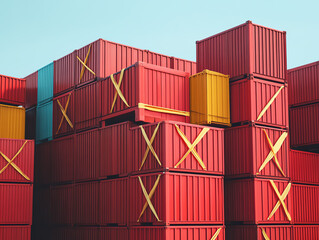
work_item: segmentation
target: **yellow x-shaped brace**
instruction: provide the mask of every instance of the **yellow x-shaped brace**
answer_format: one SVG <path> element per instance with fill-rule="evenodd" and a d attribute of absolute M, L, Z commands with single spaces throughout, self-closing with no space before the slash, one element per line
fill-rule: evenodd
<path fill-rule="evenodd" d="M 267 111 L 270 106 L 274 101 L 284 87 L 285 86 L 281 86 L 280 88 L 273 96 L 266 105 L 260 113 L 257 118 L 257 121 L 259 121 L 262 117 L 266 111 Z"/>
<path fill-rule="evenodd" d="M 222 229 L 223 228 L 219 228 L 212 237 L 211 240 L 216 240 Z"/>
<path fill-rule="evenodd" d="M 265 129 L 263 129 L 263 131 L 266 137 L 271 150 L 261 166 L 260 167 L 258 171 L 257 175 L 260 174 L 260 173 L 271 160 L 272 159 L 274 158 L 274 161 L 277 167 L 283 176 L 286 177 L 280 165 L 277 157 L 276 154 L 280 149 L 288 134 L 287 132 L 282 133 L 282 134 L 277 141 L 274 146 L 273 146 L 271 141 Z"/>
<path fill-rule="evenodd" d="M 138 103 L 138 108 L 140 108 L 155 112 L 165 113 L 177 115 L 186 116 L 190 116 L 190 114 L 189 112 L 173 109 L 167 108 L 156 106 L 151 105 L 142 103 Z"/>
<path fill-rule="evenodd" d="M 270 183 L 274 190 L 276 194 L 279 199 L 272 211 L 267 219 L 268 220 L 273 216 L 280 206 L 281 204 L 287 217 L 290 222 L 291 220 L 291 216 L 284 201 L 288 194 L 291 188 L 291 183 L 289 183 L 282 194 L 282 196 L 279 192 L 278 189 L 275 184 L 273 180 L 270 180 Z"/>
<path fill-rule="evenodd" d="M 125 69 L 122 69 L 120 75 L 119 81 L 117 84 L 114 78 L 113 73 L 110 77 L 116 91 L 110 111 L 111 114 L 112 112 L 114 107 L 117 99 L 118 94 L 127 107 L 130 107 L 125 98 L 121 90 L 120 89 L 121 84 L 122 82 Z"/>
<path fill-rule="evenodd" d="M 261 227 L 262 234 L 265 240 L 270 240 L 270 239 L 266 233 L 266 231 L 262 228 Z"/>
<path fill-rule="evenodd" d="M 0 155 L 7 161 L 7 165 L 3 167 L 0 171 L 0 175 L 4 172 L 9 165 L 10 165 L 21 175 L 27 180 L 30 181 L 30 178 L 25 174 L 23 172 L 18 166 L 14 163 L 13 162 L 21 152 L 23 149 L 25 145 L 28 141 L 25 141 L 23 145 L 22 146 L 11 160 L 4 154 L 0 151 Z"/>
<path fill-rule="evenodd" d="M 149 194 L 148 194 L 142 181 L 140 177 L 138 176 L 139 181 L 146 201 L 141 212 L 139 217 L 137 221 L 138 223 L 140 220 L 140 219 L 144 213 L 148 206 L 149 206 L 151 210 L 156 218 L 158 222 L 161 222 L 151 201 L 152 198 L 159 183 L 159 182 L 161 175 L 160 173 L 157 177 L 156 181 L 154 184 L 154 185 Z"/>
<path fill-rule="evenodd" d="M 74 127 L 71 121 L 67 115 L 67 113 L 66 113 L 68 108 L 71 95 L 71 92 L 68 97 L 68 99 L 66 103 L 65 108 L 63 108 L 59 100 L 57 100 L 57 102 L 59 106 L 63 116 L 62 117 L 58 128 L 56 132 L 57 135 L 62 125 L 64 118 L 65 118 L 71 128 L 73 129 Z"/>
<path fill-rule="evenodd" d="M 207 169 L 205 165 L 199 155 L 195 149 L 195 147 L 201 140 L 210 129 L 208 128 L 204 128 L 200 133 L 192 144 L 190 142 L 185 135 L 175 123 L 175 127 L 180 136 L 184 141 L 189 149 L 188 150 L 180 160 L 174 167 L 175 168 L 177 168 L 186 158 L 191 152 L 200 165 L 204 170 L 208 170 Z"/>
<path fill-rule="evenodd" d="M 90 69 L 87 65 L 87 63 L 91 49 L 91 45 L 90 43 L 89 47 L 86 57 L 84 61 L 84 62 L 77 56 L 78 61 L 83 65 L 81 70 L 79 82 L 80 83 L 82 78 L 84 74 L 85 69 L 86 69 L 91 72 L 94 76 L 96 75 L 93 70 Z"/>
<path fill-rule="evenodd" d="M 149 151 L 151 151 L 153 155 L 161 167 L 162 165 L 152 145 L 152 144 L 154 140 L 160 125 L 160 123 L 158 123 L 156 129 L 155 129 L 151 138 L 151 140 L 150 141 L 143 127 L 141 125 L 140 127 L 141 131 L 146 143 L 147 143 L 147 148 L 144 154 L 141 165 L 139 169 L 139 171 L 141 170 L 145 162 L 148 155 Z"/>

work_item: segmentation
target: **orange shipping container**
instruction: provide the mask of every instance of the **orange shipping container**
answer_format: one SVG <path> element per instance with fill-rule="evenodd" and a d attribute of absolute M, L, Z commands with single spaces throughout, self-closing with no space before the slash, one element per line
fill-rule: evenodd
<path fill-rule="evenodd" d="M 0 138 L 22 139 L 26 138 L 25 137 L 25 109 L 21 107 L 17 107 L 6 105 L 1 105 L 0 103 Z"/>

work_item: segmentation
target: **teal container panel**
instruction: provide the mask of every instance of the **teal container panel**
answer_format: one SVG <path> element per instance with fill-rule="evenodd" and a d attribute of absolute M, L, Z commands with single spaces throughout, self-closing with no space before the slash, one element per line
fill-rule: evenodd
<path fill-rule="evenodd" d="M 46 102 L 47 102 L 53 98 L 53 90 L 54 66 L 53 62 L 38 70 L 38 95 L 37 100 L 38 98 L 38 104 L 40 104 Z"/>
<path fill-rule="evenodd" d="M 53 103 L 54 102 L 50 101 L 48 103 L 42 104 L 37 106 L 36 121 L 36 142 L 38 143 L 40 142 L 52 140 L 52 135 L 53 107 Z"/>

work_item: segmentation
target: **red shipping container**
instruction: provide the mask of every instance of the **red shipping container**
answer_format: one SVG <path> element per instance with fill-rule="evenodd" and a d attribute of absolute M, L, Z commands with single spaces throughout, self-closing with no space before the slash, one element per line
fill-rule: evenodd
<path fill-rule="evenodd" d="M 170 121 L 163 122 L 138 126 L 130 128 L 132 151 L 130 155 L 129 161 L 132 165 L 132 171 L 137 174 L 144 172 L 150 172 L 170 170 L 174 171 L 195 172 L 224 175 L 224 129 L 176 122 Z M 155 154 L 152 153 L 146 141 L 147 138 L 150 142 Z M 190 147 L 195 142 L 194 152 L 189 151 Z"/>
<path fill-rule="evenodd" d="M 76 227 L 72 230 L 74 230 L 74 240 L 101 240 L 100 232 L 100 228 L 98 227 Z M 112 238 L 107 238 L 110 239 Z M 105 239 L 107 239 L 106 237 Z"/>
<path fill-rule="evenodd" d="M 305 185 L 293 184 L 292 187 L 293 210 L 293 214 L 292 218 L 294 224 L 318 224 L 319 220 L 319 208 L 318 204 L 319 194 L 319 186 Z"/>
<path fill-rule="evenodd" d="M 95 82 L 76 89 L 75 92 L 75 128 L 77 132 L 82 130 L 89 129 L 100 126 L 101 110 L 101 82 Z"/>
<path fill-rule="evenodd" d="M 232 124 L 236 123 L 253 122 L 264 125 L 275 126 L 283 128 L 288 127 L 289 122 L 288 115 L 288 89 L 286 84 L 282 84 L 259 79 L 257 78 L 246 78 L 246 79 L 234 82 L 230 84 L 231 118 Z"/>
<path fill-rule="evenodd" d="M 244 126 L 234 127 L 225 130 L 225 174 L 227 178 L 244 177 L 258 176 L 272 178 L 280 178 L 289 179 L 288 162 L 289 155 L 288 151 L 289 147 L 288 138 L 288 131 L 285 130 L 255 125 L 246 125 Z M 272 146 L 276 156 L 275 158 L 272 150 Z"/>
<path fill-rule="evenodd" d="M 99 178 L 100 168 L 100 146 L 100 129 L 94 129 L 96 130 L 87 131 L 76 135 L 75 151 L 74 174 L 74 180 L 76 181 L 91 180 L 95 180 Z"/>
<path fill-rule="evenodd" d="M 33 202 L 33 225 L 49 225 L 51 222 L 51 211 L 50 206 L 51 208 L 50 200 L 51 202 L 50 192 L 50 188 L 48 187 L 34 187 Z"/>
<path fill-rule="evenodd" d="M 293 235 L 292 233 L 293 238 L 290 239 L 294 240 L 310 240 L 319 239 L 319 226 L 317 225 L 294 225 L 292 228 Z"/>
<path fill-rule="evenodd" d="M 154 64 L 155 65 L 164 67 L 169 68 L 171 67 L 171 57 L 161 54 L 152 52 L 148 50 L 143 50 L 143 59 L 141 60 L 137 60 L 140 61 L 145 62 L 150 64 Z M 134 64 L 134 62 L 131 64 L 130 65 Z M 118 72 L 120 70 L 119 68 Z"/>
<path fill-rule="evenodd" d="M 88 182 L 86 183 L 80 183 L 74 185 L 74 200 L 73 204 L 75 207 L 75 224 L 80 225 L 98 225 L 100 217 L 99 196 L 99 182 Z"/>
<path fill-rule="evenodd" d="M 128 178 L 118 178 L 116 179 L 105 180 L 100 182 L 100 208 L 101 216 L 100 225 L 115 224 L 119 226 L 125 226 L 127 222 L 127 215 L 128 211 L 127 206 L 127 194 L 128 190 L 127 188 Z"/>
<path fill-rule="evenodd" d="M 32 225 L 32 212 L 33 190 L 33 184 L 18 184 L 0 183 L 0 207 L 1 211 L 0 218 L 0 224 L 25 224 Z"/>
<path fill-rule="evenodd" d="M 279 180 L 277 181 L 266 179 L 250 178 L 252 179 L 243 179 L 227 181 L 225 183 L 225 209 L 226 223 L 263 224 L 287 224 L 291 222 L 292 204 L 291 197 L 292 193 L 290 193 L 291 184 L 286 181 Z M 277 190 L 285 205 L 284 205 L 279 201 L 279 197 L 276 192 Z M 275 209 L 275 205 L 279 203 L 279 208 Z M 287 208 L 287 212 L 283 210 Z"/>
<path fill-rule="evenodd" d="M 34 168 L 34 156 L 35 146 L 33 140 L 27 140 L 5 139 L 0 139 L 0 182 L 22 182 L 31 183 L 33 182 Z"/>
<path fill-rule="evenodd" d="M 70 182 L 74 180 L 75 150 L 75 135 L 72 135 L 57 139 L 50 142 L 51 144 L 52 151 L 51 174 L 51 183 L 55 184 L 60 183 L 65 183 Z"/>
<path fill-rule="evenodd" d="M 75 120 L 74 122 L 75 108 L 74 95 L 74 91 L 72 91 L 57 97 L 53 98 L 53 134 L 54 138 L 67 135 L 74 133 L 74 126 Z"/>
<path fill-rule="evenodd" d="M 319 102 L 319 61 L 312 63 L 288 70 L 287 78 L 289 86 L 289 106 L 295 106 L 312 103 Z"/>
<path fill-rule="evenodd" d="M 1 75 L 0 76 L 0 103 L 3 103 L 13 105 L 24 106 L 25 104 L 26 84 L 26 80 L 24 79 L 17 78 Z"/>
<path fill-rule="evenodd" d="M 51 215 L 51 224 L 56 225 L 69 225 L 74 224 L 75 221 L 74 216 L 74 204 L 76 200 L 76 197 L 72 195 L 74 195 L 74 187 L 72 183 L 68 185 L 52 186 L 51 188 L 50 197 L 50 201 L 51 207 L 50 205 Z"/>
<path fill-rule="evenodd" d="M 133 227 L 129 228 L 129 234 L 130 240 L 150 240 L 148 239 L 157 240 L 199 240 L 203 239 L 208 240 L 212 239 L 217 240 L 225 240 L 225 230 L 223 226 L 216 226 L 204 225 L 202 226 L 151 226 Z"/>
<path fill-rule="evenodd" d="M 36 154 L 34 168 L 34 175 L 35 173 L 34 179 L 34 183 L 37 185 L 46 185 L 51 183 L 51 177 L 52 149 L 52 143 L 50 142 L 47 142 L 36 145 Z"/>
<path fill-rule="evenodd" d="M 155 122 L 165 120 L 171 120 L 185 122 L 189 122 L 189 73 L 182 72 L 145 63 L 138 62 L 134 65 L 124 70 L 123 71 L 123 77 L 121 82 L 121 72 L 114 74 L 114 83 L 112 84 L 111 76 L 102 81 L 102 119 L 109 119 L 120 116 L 125 118 L 126 114 L 135 113 L 134 121 Z M 118 87 L 116 91 L 114 84 Z"/>
<path fill-rule="evenodd" d="M 315 104 L 303 106 L 294 108 L 290 108 L 289 112 L 290 118 L 290 135 L 291 133 L 290 139 L 292 148 L 302 148 L 311 150 L 311 148 L 315 149 L 315 150 L 319 151 L 319 134 L 318 136 L 319 128 L 318 122 L 319 116 L 319 103 Z"/>
<path fill-rule="evenodd" d="M 29 75 L 24 78 L 26 81 L 26 87 L 25 104 L 25 108 L 29 108 L 33 107 L 37 105 L 37 96 L 38 78 L 38 71 L 35 72 Z"/>
<path fill-rule="evenodd" d="M 197 73 L 207 69 L 225 74 L 230 76 L 230 81 L 244 78 L 251 74 L 255 76 L 280 82 L 286 82 L 287 61 L 286 50 L 286 32 L 276 30 L 255 24 L 249 21 L 243 24 L 197 42 L 196 41 L 197 69 Z"/>
<path fill-rule="evenodd" d="M 74 229 L 73 227 L 65 226 L 58 226 L 60 227 L 56 227 L 52 228 L 50 232 L 48 233 L 47 234 L 45 239 L 54 240 L 77 240 L 74 238 L 75 232 L 74 234 Z M 40 239 L 38 240 L 42 240 L 44 239 Z"/>
<path fill-rule="evenodd" d="M 25 138 L 28 139 L 35 139 L 36 135 L 36 107 L 32 107 L 32 108 L 27 109 L 25 113 L 25 122 L 26 120 L 25 127 Z"/>
<path fill-rule="evenodd" d="M 14 226 L 11 225 L 7 226 L 0 226 L 0 239 L 7 240 L 30 240 L 31 238 L 31 226 Z"/>
<path fill-rule="evenodd" d="M 128 234 L 128 228 L 124 227 L 101 227 L 101 240 L 108 239 L 125 240 L 129 239 Z"/>
<path fill-rule="evenodd" d="M 223 177 L 219 176 L 214 176 L 190 174 L 185 174 L 166 172 L 168 173 L 156 173 L 130 177 L 128 187 L 128 206 L 129 216 L 128 225 L 131 226 L 149 223 L 156 225 L 187 224 L 224 224 L 224 200 Z M 150 199 L 150 203 L 146 201 L 146 197 Z"/>
<path fill-rule="evenodd" d="M 267 239 L 286 240 L 291 240 L 292 238 L 292 226 L 286 225 L 235 225 L 231 225 L 226 227 L 226 239 L 231 240 L 263 240 Z M 300 240 L 302 239 L 304 240 L 304 238 L 300 238 Z"/>
<path fill-rule="evenodd" d="M 181 71 L 187 72 L 191 75 L 189 76 L 196 74 L 196 62 L 191 61 L 178 58 L 172 57 L 171 58 L 171 64 L 170 68 Z"/>
<path fill-rule="evenodd" d="M 307 152 L 302 151 L 290 150 L 290 165 L 289 163 L 290 169 L 290 174 L 292 182 L 296 183 L 311 184 L 315 184 L 319 185 L 319 154 Z"/>

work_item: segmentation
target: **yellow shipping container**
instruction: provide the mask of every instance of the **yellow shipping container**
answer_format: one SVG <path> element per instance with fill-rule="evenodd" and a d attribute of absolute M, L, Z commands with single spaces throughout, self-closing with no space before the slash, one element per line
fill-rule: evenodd
<path fill-rule="evenodd" d="M 205 70 L 190 77 L 190 119 L 191 123 L 198 124 L 214 124 L 219 125 L 230 126 L 230 111 L 229 80 L 229 76 L 213 71 Z"/>
<path fill-rule="evenodd" d="M 17 107 L 6 105 L 4 105 L 0 104 L 0 138 L 22 139 L 26 138 L 25 137 L 25 109 L 22 107 Z"/>

